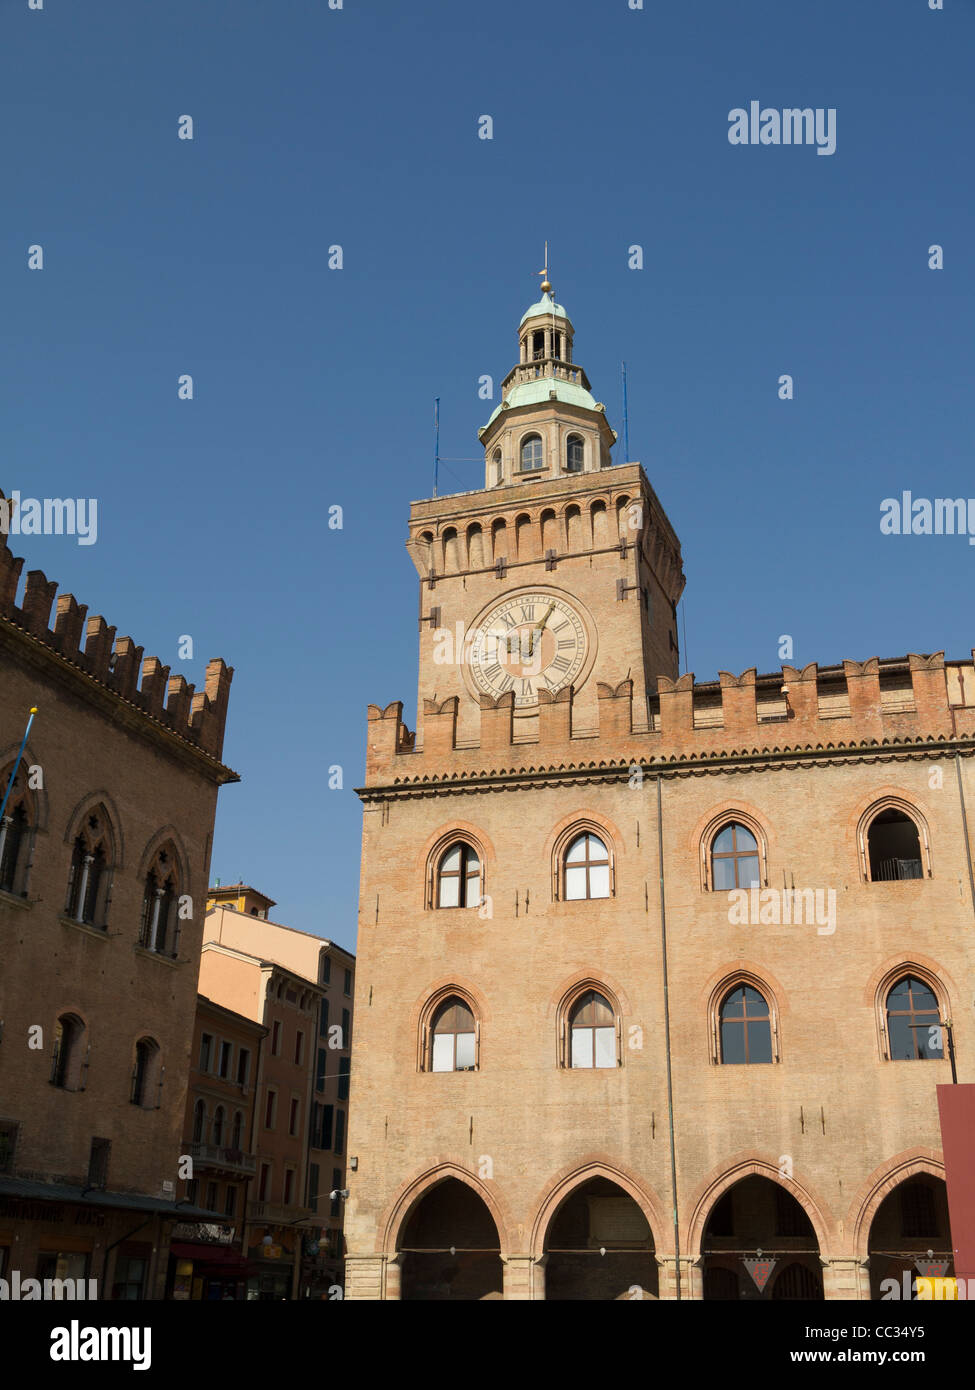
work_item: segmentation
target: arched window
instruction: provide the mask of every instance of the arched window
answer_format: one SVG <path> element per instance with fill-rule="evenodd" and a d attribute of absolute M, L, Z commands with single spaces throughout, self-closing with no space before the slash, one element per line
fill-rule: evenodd
<path fill-rule="evenodd" d="M 867 854 L 870 881 L 892 881 L 908 879 L 919 879 L 924 876 L 920 841 L 917 824 L 905 812 L 894 806 L 889 806 L 873 817 L 867 830 Z"/>
<path fill-rule="evenodd" d="M 943 1030 L 940 1023 L 940 1008 L 938 1000 L 930 986 L 915 976 L 905 975 L 895 982 L 886 996 L 886 1016 L 890 1060 L 944 1059 Z"/>
<path fill-rule="evenodd" d="M 564 858 L 563 877 L 563 894 L 565 900 L 606 898 L 610 897 L 610 857 L 606 844 L 594 833 L 586 831 L 574 838 L 567 847 Z"/>
<path fill-rule="evenodd" d="M 30 844 L 30 831 L 33 820 L 31 802 L 22 765 L 13 778 L 3 818 L 0 822 L 0 890 L 26 897 L 26 883 Z M 0 799 L 6 791 L 12 768 L 7 768 L 0 776 Z"/>
<path fill-rule="evenodd" d="M 417 540 L 417 554 L 421 562 L 423 570 L 426 574 L 430 573 L 433 567 L 433 548 L 434 538 L 432 532 L 427 531 L 420 534 Z"/>
<path fill-rule="evenodd" d="M 205 1103 L 202 1099 L 198 1099 L 195 1104 L 194 1109 L 192 1140 L 195 1143 L 199 1143 L 204 1142 L 206 1127 L 206 1107 Z"/>
<path fill-rule="evenodd" d="M 761 886 L 759 850 L 755 836 L 747 827 L 735 820 L 724 825 L 714 837 L 711 847 L 711 883 L 714 891 L 720 891 Z"/>
<path fill-rule="evenodd" d="M 77 922 L 105 928 L 111 863 L 111 840 L 107 817 L 100 806 L 87 815 L 74 844 L 69 875 L 65 913 Z"/>
<path fill-rule="evenodd" d="M 720 1049 L 720 1062 L 724 1064 L 746 1064 L 771 1063 L 773 1059 L 770 1013 L 768 1003 L 760 992 L 750 985 L 738 983 L 725 995 L 719 1009 Z"/>
<path fill-rule="evenodd" d="M 179 896 L 177 862 L 172 845 L 165 845 L 156 853 L 144 883 L 139 939 L 140 946 L 160 954 L 175 957 L 179 934 L 177 906 Z"/>
<path fill-rule="evenodd" d="M 235 1150 L 242 1150 L 244 1116 L 241 1110 L 236 1110 L 234 1115 L 231 1133 L 230 1147 Z"/>
<path fill-rule="evenodd" d="M 460 562 L 457 529 L 449 526 L 443 533 L 442 539 L 443 543 L 444 567 L 445 572 L 457 572 L 460 568 Z"/>
<path fill-rule="evenodd" d="M 457 996 L 451 996 L 438 1006 L 432 1021 L 429 1063 L 429 1069 L 435 1072 L 452 1071 L 468 1071 L 476 1069 L 477 1041 L 475 1019 L 470 1007 Z"/>
<path fill-rule="evenodd" d="M 543 446 L 541 437 L 537 434 L 528 435 L 522 442 L 520 454 L 522 471 L 537 470 L 543 468 Z"/>
<path fill-rule="evenodd" d="M 583 472 L 585 452 L 583 439 L 577 435 L 570 435 L 567 440 L 566 453 L 566 470 L 571 473 Z"/>
<path fill-rule="evenodd" d="M 493 473 L 493 481 L 494 485 L 500 485 L 503 481 L 503 471 L 502 452 L 500 448 L 496 448 L 493 453 L 492 457 Z"/>
<path fill-rule="evenodd" d="M 84 1089 L 84 1078 L 87 1068 L 86 1028 L 82 1020 L 74 1014 L 59 1015 L 55 1028 L 50 1081 L 57 1088 L 72 1091 Z"/>
<path fill-rule="evenodd" d="M 439 863 L 437 875 L 437 906 L 441 908 L 475 906 L 479 904 L 481 892 L 481 875 L 479 858 L 473 848 L 463 841 L 457 841 L 446 850 Z"/>
<path fill-rule="evenodd" d="M 215 1111 L 212 1127 L 211 1136 L 212 1144 L 217 1147 L 223 1147 L 225 1140 L 225 1111 L 223 1106 L 218 1106 Z"/>
<path fill-rule="evenodd" d="M 605 1068 L 617 1066 L 617 1027 L 612 1007 L 603 995 L 593 990 L 588 990 L 575 1001 L 569 1013 L 570 1046 L 569 1061 L 570 1068 Z"/>
<path fill-rule="evenodd" d="M 153 1038 L 145 1037 L 137 1041 L 131 1088 L 131 1103 L 145 1109 L 158 1109 L 162 1078 L 161 1057 L 158 1045 Z"/>

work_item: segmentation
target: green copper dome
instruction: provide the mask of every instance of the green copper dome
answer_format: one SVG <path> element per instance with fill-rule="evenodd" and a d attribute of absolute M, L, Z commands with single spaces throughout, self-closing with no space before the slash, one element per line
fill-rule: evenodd
<path fill-rule="evenodd" d="M 589 410 L 596 410 L 597 404 L 590 392 L 580 385 L 548 376 L 522 383 L 513 387 L 505 398 L 505 402 L 495 408 L 484 428 L 489 428 L 501 411 L 505 403 L 509 409 L 548 402 L 553 391 L 558 401 Z"/>
<path fill-rule="evenodd" d="M 519 328 L 530 318 L 553 315 L 568 319 L 568 315 L 562 305 L 555 302 L 547 292 L 541 300 L 531 306 L 521 318 Z"/>

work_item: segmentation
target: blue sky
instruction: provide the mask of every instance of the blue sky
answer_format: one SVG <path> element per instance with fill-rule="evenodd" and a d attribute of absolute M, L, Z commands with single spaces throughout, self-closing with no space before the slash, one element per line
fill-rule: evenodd
<path fill-rule="evenodd" d="M 98 544 L 82 548 L 70 536 L 21 538 L 14 550 L 192 682 L 215 654 L 236 667 L 224 757 L 244 779 L 220 794 L 212 876 L 243 877 L 277 900 L 276 918 L 354 946 L 366 703 L 403 698 L 412 725 L 416 693 L 416 575 L 403 547 L 409 501 L 431 494 L 433 397 L 441 396 L 441 452 L 470 457 L 493 405 L 476 397 L 481 373 L 500 381 L 515 359 L 517 319 L 536 295 L 544 238 L 550 239 L 553 285 L 576 325 L 576 355 L 620 430 L 620 359 L 628 363 L 630 456 L 642 462 L 683 543 L 688 668 L 708 680 L 719 670 L 777 669 L 779 635 L 792 634 L 798 664 L 935 651 L 968 657 L 975 551 L 963 537 L 882 537 L 879 504 L 888 495 L 973 496 L 973 0 L 894 0 L 782 5 L 781 0 L 651 0 L 638 12 L 621 0 L 344 0 L 168 0 L 167 4 L 0 0 L 4 215 L 0 222 L 2 489 L 99 499 Z M 749 105 L 836 108 L 837 151 L 728 144 L 728 112 Z M 476 463 L 444 467 L 441 491 L 481 485 Z M 44 270 L 27 270 L 27 246 L 44 246 Z M 176 399 L 180 374 L 193 374 L 194 400 Z M 331 764 L 344 767 L 344 790 L 325 789 Z M 777 399 L 781 374 L 795 377 L 795 400 Z M 177 660 L 179 635 L 193 635 L 194 660 Z M 928 246 L 943 245 L 945 269 L 928 270 Z M 494 140 L 476 138 L 480 115 L 493 116 Z M 644 270 L 627 269 L 630 245 L 643 246 Z M 344 269 L 328 270 L 329 245 L 343 246 Z M 194 119 L 193 142 L 176 138 L 182 114 Z M 326 526 L 332 504 L 344 507 L 343 531 Z"/>

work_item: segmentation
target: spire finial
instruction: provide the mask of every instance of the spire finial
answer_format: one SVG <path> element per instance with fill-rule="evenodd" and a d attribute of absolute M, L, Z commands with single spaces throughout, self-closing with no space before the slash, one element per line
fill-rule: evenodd
<path fill-rule="evenodd" d="M 549 273 L 548 267 L 549 263 L 548 243 L 546 239 L 545 247 L 544 269 L 538 273 L 543 277 L 541 288 L 541 294 L 550 294 L 553 289 L 548 277 Z"/>

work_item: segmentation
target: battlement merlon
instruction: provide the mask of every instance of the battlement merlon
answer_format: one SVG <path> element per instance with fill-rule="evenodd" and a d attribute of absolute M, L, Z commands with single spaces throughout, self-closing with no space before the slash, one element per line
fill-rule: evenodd
<path fill-rule="evenodd" d="M 645 710 L 633 696 L 633 681 L 597 682 L 598 728 L 576 728 L 572 687 L 541 693 L 537 714 L 516 716 L 511 691 L 497 699 L 480 697 L 480 743 L 457 746 L 457 698 L 424 702 L 425 742 L 419 749 L 402 719 L 402 701 L 381 708 L 370 704 L 366 787 L 452 780 L 512 765 L 585 766 L 627 760 L 642 764 L 655 760 L 773 755 L 790 750 L 825 750 L 874 745 L 880 750 L 901 745 L 975 738 L 975 649 L 970 660 L 945 662 L 942 652 L 819 667 L 815 662 L 801 669 L 785 664 L 779 672 L 759 675 L 753 666 L 738 676 L 723 671 L 716 682 L 696 682 L 691 672 L 675 680 L 659 675 L 656 695 L 647 698 Z"/>
<path fill-rule="evenodd" d="M 11 554 L 4 531 L 0 527 L 0 640 L 17 645 L 33 664 L 46 663 L 57 669 L 60 678 L 75 681 L 92 696 L 96 691 L 131 708 L 136 727 L 150 728 L 204 762 L 210 776 L 219 784 L 240 780 L 237 774 L 221 763 L 222 750 L 233 670 L 218 658 L 207 664 L 205 690 L 199 693 L 180 675 L 171 676 L 155 656 L 143 659 L 143 650 L 128 636 L 116 638 L 116 631 L 99 614 L 87 618 L 87 606 L 79 604 L 71 593 L 57 594 L 57 584 L 38 569 L 27 573 L 21 604 L 16 602 L 24 560 Z M 53 607 L 55 611 L 53 628 L 50 624 Z"/>
<path fill-rule="evenodd" d="M 407 549 L 425 587 L 433 590 L 440 580 L 498 571 L 500 560 L 508 580 L 520 567 L 535 565 L 544 560 L 547 549 L 554 549 L 556 565 L 608 549 L 617 550 L 622 542 L 638 546 L 673 606 L 678 602 L 685 584 L 679 540 L 640 463 L 627 463 L 591 472 L 552 475 L 551 469 L 541 469 L 516 483 L 411 502 Z M 558 540 L 554 548 L 542 543 L 543 519 L 552 517 Z M 599 540 L 595 515 L 601 508 L 608 514 L 606 539 Z M 576 536 L 569 538 L 569 517 L 575 508 L 581 522 Z"/>

